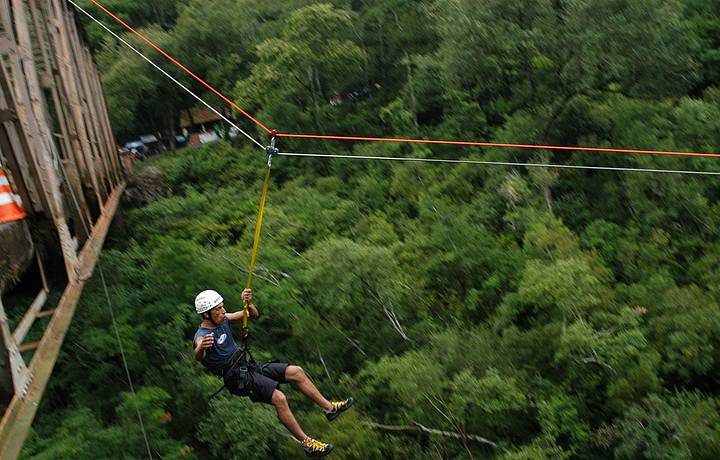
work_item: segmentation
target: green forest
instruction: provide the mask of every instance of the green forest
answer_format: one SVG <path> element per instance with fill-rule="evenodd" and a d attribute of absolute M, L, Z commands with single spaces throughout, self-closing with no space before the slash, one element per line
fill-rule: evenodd
<path fill-rule="evenodd" d="M 330 459 L 719 459 L 720 451 L 720 183 L 715 176 L 643 172 L 369 161 L 275 156 L 253 286 L 254 300 L 262 316 L 251 324 L 253 354 L 259 359 L 275 358 L 301 365 L 327 397 L 355 397 L 355 406 L 332 424 L 294 388 L 283 386 L 297 419 L 308 434 L 336 445 Z M 720 2 L 711 0 L 336 0 L 108 0 L 100 2 L 266 125 L 284 132 L 393 137 L 720 153 Z M 222 380 L 206 373 L 192 355 L 192 337 L 200 321 L 192 303 L 204 288 L 220 291 L 230 312 L 241 308 L 267 155 L 243 137 L 184 149 L 137 164 L 99 263 L 110 292 L 107 300 L 98 271 L 86 287 L 23 453 L 22 459 L 147 459 L 144 429 L 153 458 L 180 459 L 306 458 L 277 418 L 273 408 L 225 393 L 208 401 Z M 99 65 L 115 136 L 178 130 L 179 117 L 199 103 L 81 13 L 84 32 Z M 278 139 L 278 148 L 289 152 L 720 172 L 720 158 L 386 143 Z M 85 0 L 78 3 L 266 145 L 268 135 Z M 134 390 L 129 386 L 111 317 L 115 320 Z"/>

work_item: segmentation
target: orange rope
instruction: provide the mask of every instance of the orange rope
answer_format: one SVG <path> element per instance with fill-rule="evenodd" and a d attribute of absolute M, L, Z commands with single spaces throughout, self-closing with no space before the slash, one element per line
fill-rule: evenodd
<path fill-rule="evenodd" d="M 566 146 L 523 144 L 438 140 L 394 138 L 350 136 L 304 134 L 289 134 L 277 133 L 276 137 L 303 139 L 332 140 L 345 141 L 365 141 L 446 145 L 453 145 L 479 147 L 491 147 L 525 149 L 540 149 L 562 151 L 579 151 L 609 153 L 640 154 L 663 155 L 694 157 L 720 157 L 720 153 L 691 152 L 629 149 L 604 148 L 575 146 Z M 268 128 L 188 69 L 171 56 L 109 11 L 95 0 L 89 0 L 115 20 L 186 72 L 222 99 L 255 123 L 267 133 L 273 135 L 273 131 Z"/>
<path fill-rule="evenodd" d="M 267 133 L 271 133 L 271 130 L 265 126 L 214 88 L 183 65 L 174 58 L 127 24 L 108 10 L 95 0 L 90 1 L 97 6 L 103 11 L 153 48 L 202 84 L 222 99 L 255 123 Z"/>

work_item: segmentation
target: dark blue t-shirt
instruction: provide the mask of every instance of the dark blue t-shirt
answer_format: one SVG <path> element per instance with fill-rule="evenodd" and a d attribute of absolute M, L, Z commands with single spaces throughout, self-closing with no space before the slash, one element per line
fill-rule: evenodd
<path fill-rule="evenodd" d="M 200 326 L 194 336 L 193 343 L 195 345 L 198 339 L 210 333 L 214 334 L 214 345 L 210 348 L 206 349 L 205 357 L 202 359 L 201 363 L 212 372 L 221 376 L 223 368 L 237 349 L 237 345 L 235 344 L 229 320 L 225 319 L 222 324 L 214 328 L 207 328 Z"/>

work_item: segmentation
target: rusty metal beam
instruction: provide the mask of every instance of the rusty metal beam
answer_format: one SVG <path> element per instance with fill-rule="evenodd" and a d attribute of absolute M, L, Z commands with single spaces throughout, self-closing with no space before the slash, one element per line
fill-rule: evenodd
<path fill-rule="evenodd" d="M 54 314 L 54 313 L 56 309 L 53 309 L 49 310 L 41 311 L 37 312 L 36 317 L 38 319 L 46 317 L 51 315 Z"/>
<path fill-rule="evenodd" d="M 42 260 L 38 260 L 43 287 L 12 333 L 0 301 L 0 388 L 13 396 L 0 423 L 0 459 L 13 459 L 18 457 L 35 415 L 85 283 L 92 273 L 110 223 L 125 185 L 104 99 L 101 80 L 89 51 L 84 44 L 73 14 L 64 0 L 0 0 L 0 157 L 20 185 L 18 190 L 32 215 L 43 225 L 52 224 L 57 232 L 69 282 L 55 309 L 41 310 L 49 297 Z M 39 342 L 23 343 L 32 327 L 39 327 L 37 318 L 46 318 L 47 326 Z M 81 224 L 94 221 L 92 234 L 85 242 Z M 34 350 L 30 364 L 25 363 L 21 352 Z M 74 234 L 69 230 L 70 216 L 76 227 Z M 76 211 L 73 205 L 77 200 L 80 210 Z"/>
<path fill-rule="evenodd" d="M 88 188 L 93 191 L 95 201 L 98 207 L 102 206 L 102 202 L 95 164 L 92 157 L 92 149 L 89 139 L 81 98 L 79 92 L 79 78 L 76 57 L 77 51 L 74 47 L 71 34 L 73 22 L 73 16 L 67 11 L 65 3 L 58 0 L 51 0 L 49 4 L 51 9 L 50 16 L 54 17 L 53 26 L 51 32 L 54 41 L 60 82 L 69 107 L 70 116 L 72 120 L 74 135 L 73 142 L 77 144 L 73 150 L 78 155 L 76 160 L 80 169 L 80 175 Z"/>
<path fill-rule="evenodd" d="M 25 396 L 31 380 L 31 373 L 28 368 L 22 357 L 21 352 L 11 334 L 5 310 L 1 300 L 0 301 L 0 334 L 2 342 L 0 349 L 3 354 L 1 362 L 3 366 L 7 366 L 7 373 L 14 389 L 14 394 L 21 397 Z M 0 453 L 4 453 L 1 448 Z"/>
<path fill-rule="evenodd" d="M 13 338 L 17 344 L 21 344 L 29 331 L 47 299 L 47 291 L 43 288 L 38 294 L 33 302 L 26 312 L 23 318 L 13 332 Z"/>
<path fill-rule="evenodd" d="M 70 69 L 71 73 L 68 79 L 72 89 L 76 107 L 79 112 L 80 120 L 78 124 L 80 136 L 85 145 L 83 151 L 86 157 L 86 161 L 95 180 L 94 184 L 99 206 L 103 205 L 104 195 L 106 191 L 100 174 L 101 170 L 99 155 L 92 143 L 91 124 L 88 111 L 85 102 L 85 89 L 84 75 L 80 73 L 83 68 L 82 61 L 82 46 L 79 39 L 79 34 L 74 19 L 74 14 L 68 10 L 64 10 L 64 25 L 59 29 L 65 33 L 65 38 L 69 51 L 68 61 L 72 63 Z"/>
<path fill-rule="evenodd" d="M 73 282 L 68 284 L 57 306 L 54 314 L 44 334 L 28 368 L 33 377 L 24 398 L 16 394 L 11 401 L 0 423 L 0 451 L 3 459 L 13 460 L 18 458 L 57 358 L 61 346 L 87 279 L 92 274 L 112 219 L 115 213 L 121 195 L 125 187 L 124 182 L 114 190 L 103 207 L 103 213 L 93 228 L 92 235 L 83 248 L 79 257 L 80 276 Z"/>
<path fill-rule="evenodd" d="M 34 341 L 36 342 L 25 343 L 27 344 L 22 344 L 18 346 L 18 351 L 22 353 L 23 352 L 33 350 L 37 348 L 40 343 L 40 341 Z"/>
<path fill-rule="evenodd" d="M 36 166 L 47 199 L 48 207 L 47 211 L 53 222 L 57 231 L 64 260 L 68 279 L 76 277 L 77 258 L 76 254 L 77 246 L 73 240 L 65 218 L 60 187 L 60 179 L 54 169 L 53 146 L 41 89 L 39 84 L 31 39 L 25 2 L 21 0 L 11 0 L 17 43 L 17 54 L 14 58 L 14 82 L 18 92 L 22 97 L 16 100 L 16 111 L 32 143 L 31 156 Z"/>
<path fill-rule="evenodd" d="M 12 111 L 15 116 L 13 120 L 9 120 L 3 123 L 3 131 L 0 135 L 0 146 L 4 149 L 6 158 L 9 162 L 16 179 L 16 185 L 19 185 L 21 195 L 29 210 L 36 212 L 49 209 L 46 194 L 42 194 L 40 176 L 32 159 L 32 143 L 24 125 L 18 117 L 16 99 L 14 95 L 11 67 L 15 67 L 14 50 L 7 68 L 0 64 L 0 108 Z M 0 12 L 5 11 L 0 7 Z M 0 0 L 0 6 L 4 4 Z"/>

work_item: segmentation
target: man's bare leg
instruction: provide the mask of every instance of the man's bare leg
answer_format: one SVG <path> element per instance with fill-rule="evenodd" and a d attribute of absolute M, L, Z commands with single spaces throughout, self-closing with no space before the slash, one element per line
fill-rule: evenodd
<path fill-rule="evenodd" d="M 293 365 L 289 365 L 286 370 L 285 375 L 286 380 L 293 383 L 299 391 L 316 403 L 320 407 L 324 410 L 331 410 L 333 405 L 323 396 L 309 378 L 301 367 Z"/>
<path fill-rule="evenodd" d="M 292 413 L 289 407 L 286 396 L 280 390 L 276 390 L 272 393 L 271 402 L 276 409 L 278 418 L 281 422 L 295 437 L 299 441 L 303 441 L 308 438 Z"/>

